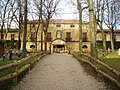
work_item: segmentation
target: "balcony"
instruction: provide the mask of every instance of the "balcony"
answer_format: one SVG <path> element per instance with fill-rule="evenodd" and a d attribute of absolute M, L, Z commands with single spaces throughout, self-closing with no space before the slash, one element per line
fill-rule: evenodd
<path fill-rule="evenodd" d="M 46 38 L 47 43 L 48 42 L 51 42 L 52 40 L 52 38 Z"/>
<path fill-rule="evenodd" d="M 66 38 L 66 42 L 71 42 L 72 40 L 72 38 Z"/>
<path fill-rule="evenodd" d="M 81 40 L 84 42 L 88 42 L 88 38 L 86 37 L 85 37 Z"/>
<path fill-rule="evenodd" d="M 32 42 L 36 42 L 37 40 L 37 38 L 30 38 L 31 43 Z"/>

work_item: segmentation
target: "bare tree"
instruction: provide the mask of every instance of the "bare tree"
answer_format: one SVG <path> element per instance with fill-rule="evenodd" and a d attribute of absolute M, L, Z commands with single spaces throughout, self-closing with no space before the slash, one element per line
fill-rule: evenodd
<path fill-rule="evenodd" d="M 40 24 L 41 26 L 41 51 L 43 51 L 43 27 L 42 20 L 43 22 L 42 18 L 43 20 L 42 11 L 42 2 L 44 1 L 40 0 L 35 0 L 33 1 L 35 8 L 36 12 L 34 12 L 37 17 L 38 17 L 38 23 L 37 28 L 35 28 L 36 35 L 36 39 L 35 43 L 36 49 L 37 51 L 37 38 L 38 32 L 40 28 Z"/>
<path fill-rule="evenodd" d="M 18 50 L 20 50 L 21 46 L 21 39 L 20 35 L 21 37 L 22 27 L 23 20 L 22 11 L 22 4 L 21 0 L 18 0 L 18 6 L 19 10 L 18 8 L 19 12 L 18 10 L 19 14 L 19 21 L 16 15 L 16 19 L 19 24 L 18 27 L 19 27 L 19 31 L 18 40 Z"/>
<path fill-rule="evenodd" d="M 83 27 L 82 29 L 83 24 L 83 20 L 82 17 L 83 19 L 82 14 L 84 9 L 88 9 L 88 6 L 84 6 L 83 8 L 82 4 L 86 5 L 84 4 L 89 4 L 85 1 L 79 0 L 77 0 L 77 8 L 79 12 L 79 51 L 82 52 L 82 41 L 83 35 L 82 37 Z"/>
<path fill-rule="evenodd" d="M 1 9 L 0 16 L 0 26 L 1 30 L 0 28 L 1 32 L 1 39 L 6 39 L 7 35 L 8 32 L 10 28 L 13 21 L 14 21 L 15 15 L 18 9 L 18 7 L 16 5 L 16 0 L 10 0 L 4 1 L 5 0 L 1 1 L 1 6 L 0 4 Z"/>
<path fill-rule="evenodd" d="M 10 0 L 5 1 L 3 0 L 1 2 L 1 23 L 0 21 L 1 25 L 1 39 L 4 39 L 3 32 L 3 30 L 5 26 L 5 21 L 8 8 Z"/>
<path fill-rule="evenodd" d="M 110 30 L 111 46 L 112 51 L 114 51 L 115 46 L 114 48 L 115 40 L 114 30 L 116 26 L 116 25 L 120 19 L 119 14 L 120 16 L 120 10 L 119 12 L 120 8 L 120 3 L 119 3 L 115 0 L 106 0 L 106 11 L 105 18 L 104 22 L 106 25 Z"/>
<path fill-rule="evenodd" d="M 24 0 L 24 27 L 23 40 L 23 45 L 22 52 L 23 50 L 22 57 L 24 57 L 26 56 L 27 49 L 26 51 L 26 42 L 27 30 L 27 0 Z"/>
<path fill-rule="evenodd" d="M 56 14 L 59 9 L 57 6 L 60 4 L 58 3 L 62 0 L 35 0 L 33 1 L 35 9 L 33 12 L 34 14 L 38 19 L 38 23 L 36 24 L 38 24 L 36 30 L 36 32 L 37 34 L 39 29 L 40 31 L 39 27 L 40 29 L 40 24 L 41 26 L 41 50 L 43 50 L 43 39 L 44 37 L 45 49 L 46 51 L 47 49 L 47 38 L 46 40 L 47 36 L 47 33 L 49 25 L 50 19 L 54 16 L 52 15 Z M 37 40 L 36 43 L 37 45 Z"/>
<path fill-rule="evenodd" d="M 91 38 L 91 56 L 96 57 L 97 57 L 97 53 L 96 44 L 96 33 L 97 29 L 96 31 L 97 27 L 96 29 L 96 23 L 94 13 L 93 4 L 93 0 L 88 0 L 89 6 L 89 26 Z"/>
<path fill-rule="evenodd" d="M 94 3 L 95 1 L 94 5 L 95 3 L 94 7 L 95 5 L 95 16 L 96 22 L 99 27 L 101 31 L 103 44 L 103 51 L 106 51 L 106 43 L 105 34 L 103 28 L 104 19 L 105 9 L 105 0 L 95 0 Z"/>
<path fill-rule="evenodd" d="M 79 51 L 82 52 L 82 8 L 80 0 L 77 0 L 77 6 L 79 13 Z"/>

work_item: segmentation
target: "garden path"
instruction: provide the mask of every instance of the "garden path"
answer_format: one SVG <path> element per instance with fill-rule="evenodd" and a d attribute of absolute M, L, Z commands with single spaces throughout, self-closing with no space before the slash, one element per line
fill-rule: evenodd
<path fill-rule="evenodd" d="M 36 65 L 24 79 L 16 86 L 11 89 L 16 90 L 107 90 L 104 82 L 99 82 L 101 81 L 96 80 L 96 78 L 92 76 L 85 72 L 85 71 L 82 65 L 74 58 L 70 55 L 66 54 L 51 54 L 53 55 L 48 55 L 38 62 Z"/>

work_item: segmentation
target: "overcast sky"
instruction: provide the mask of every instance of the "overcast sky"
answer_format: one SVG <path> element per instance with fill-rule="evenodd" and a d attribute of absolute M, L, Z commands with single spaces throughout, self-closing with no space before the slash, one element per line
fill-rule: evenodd
<path fill-rule="evenodd" d="M 78 11 L 76 5 L 74 5 L 69 1 L 71 0 L 61 0 L 61 1 L 58 8 L 61 8 L 61 10 L 58 15 L 53 17 L 53 18 L 58 19 L 79 19 L 78 15 Z M 77 1 L 75 0 L 74 0 L 75 2 Z"/>
<path fill-rule="evenodd" d="M 60 8 L 60 10 L 57 15 L 55 15 L 54 14 L 53 19 L 77 19 L 78 21 L 79 17 L 78 10 L 77 11 L 77 6 L 75 5 L 76 4 L 76 1 L 77 0 L 73 0 L 72 1 L 74 1 L 74 4 L 75 2 L 74 6 L 70 1 L 71 1 L 71 0 L 62 0 L 61 1 L 59 4 L 58 8 Z M 84 11 L 83 14 L 83 21 L 89 21 L 88 12 L 89 11 Z M 29 15 L 28 19 L 33 20 Z M 104 27 L 105 28 L 106 28 L 105 24 Z M 37 19 L 37 18 L 36 17 L 36 19 Z"/>
<path fill-rule="evenodd" d="M 60 13 L 59 11 L 60 15 L 55 16 L 54 14 L 53 18 L 56 19 L 77 19 L 78 21 L 79 17 L 79 14 L 77 8 L 77 1 L 76 0 L 72 0 L 73 2 L 72 3 L 70 2 L 71 0 L 61 0 L 61 1 L 58 8 L 62 8 L 61 9 Z M 89 11 L 85 10 L 83 12 L 83 21 L 89 21 L 88 12 Z M 74 4 L 73 5 L 73 3 L 74 3 Z M 84 4 L 84 6 L 85 6 L 85 5 Z"/>

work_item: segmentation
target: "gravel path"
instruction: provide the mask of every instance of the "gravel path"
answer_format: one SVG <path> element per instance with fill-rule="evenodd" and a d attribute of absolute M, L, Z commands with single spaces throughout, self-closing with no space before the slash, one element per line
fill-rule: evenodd
<path fill-rule="evenodd" d="M 83 68 L 77 60 L 70 55 L 66 54 L 52 54 L 54 55 L 49 55 L 44 58 L 33 68 L 30 72 L 17 86 L 13 87 L 13 90 L 107 90 L 105 86 L 104 82 L 100 82 L 95 79 L 96 78 L 86 73 Z"/>

